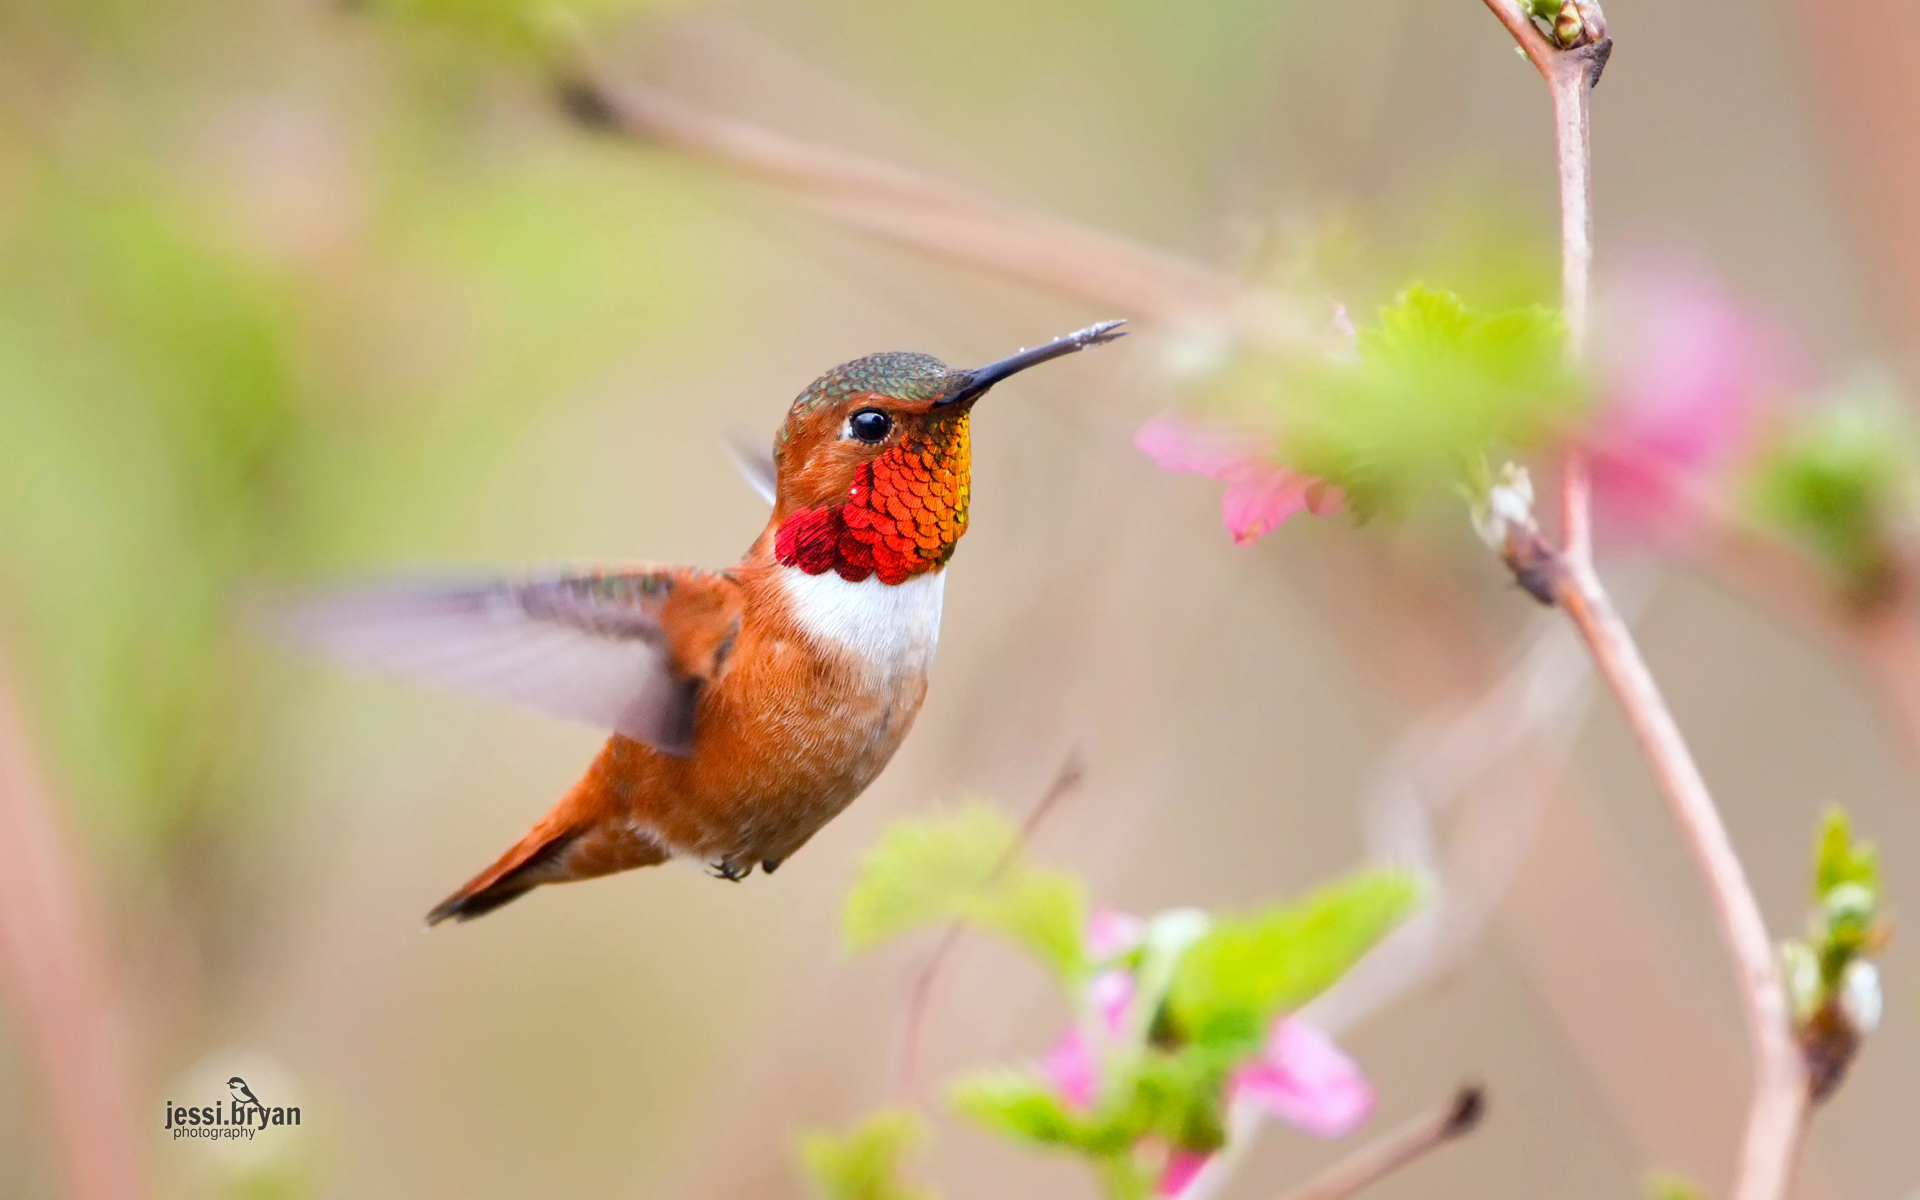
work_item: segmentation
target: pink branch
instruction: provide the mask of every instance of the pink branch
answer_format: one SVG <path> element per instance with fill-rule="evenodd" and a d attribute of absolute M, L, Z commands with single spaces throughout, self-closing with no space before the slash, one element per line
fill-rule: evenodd
<path fill-rule="evenodd" d="M 78 1200 L 139 1200 L 145 1193 L 128 1086 L 119 1059 L 107 957 L 85 901 L 85 890 L 59 840 L 53 799 L 33 761 L 22 717 L 4 673 L 0 673 L 0 985 L 26 1035 L 25 1043 L 37 1057 L 70 1192 Z"/>
<path fill-rule="evenodd" d="M 1435 1150 L 1475 1130 L 1485 1113 L 1484 1091 L 1476 1086 L 1463 1086 L 1447 1104 L 1429 1115 L 1417 1117 L 1331 1165 L 1308 1183 L 1287 1194 L 1283 1200 L 1346 1200 L 1382 1181 Z"/>
<path fill-rule="evenodd" d="M 1556 53 L 1546 72 L 1554 107 L 1562 205 L 1563 311 L 1567 327 L 1569 352 L 1576 364 L 1584 361 L 1587 350 L 1593 240 L 1590 122 L 1590 90 L 1606 60 L 1610 43 L 1602 43 L 1564 54 Z M 1576 563 L 1591 563 L 1591 484 L 1585 455 L 1577 446 L 1566 453 L 1562 468 L 1561 511 L 1563 551 Z"/>
<path fill-rule="evenodd" d="M 1592 565 L 1590 484 L 1584 456 L 1577 450 L 1568 454 L 1562 479 L 1562 551 L 1534 543 L 1520 559 L 1544 564 L 1553 582 L 1551 596 L 1571 617 L 1605 680 L 1621 704 L 1710 892 L 1720 932 L 1733 960 L 1756 1069 L 1736 1194 L 1737 1200 L 1775 1200 L 1784 1195 L 1795 1163 L 1807 1105 L 1807 1078 L 1769 931 L 1708 787 L 1625 622 L 1618 616 Z M 1563 287 L 1570 351 L 1577 358 L 1585 354 L 1593 247 L 1589 96 L 1610 51 L 1597 5 L 1570 1 L 1592 41 L 1563 50 L 1548 41 L 1514 0 L 1485 0 L 1548 81 L 1554 106 L 1562 203 Z"/>
<path fill-rule="evenodd" d="M 1734 962 L 1746 1024 L 1756 1064 L 1755 1090 L 1749 1108 L 1736 1200 L 1773 1200 L 1784 1195 L 1796 1160 L 1807 1100 L 1806 1071 L 1794 1039 L 1791 1015 L 1772 940 L 1739 859 L 1701 773 L 1630 632 L 1590 571 L 1571 569 L 1557 596 L 1591 651 L 1602 676 L 1621 703 L 1708 887 L 1721 935 Z"/>

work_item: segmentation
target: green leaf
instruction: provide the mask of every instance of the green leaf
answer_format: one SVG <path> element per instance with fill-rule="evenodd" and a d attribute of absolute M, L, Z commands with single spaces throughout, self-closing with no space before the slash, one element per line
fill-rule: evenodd
<path fill-rule="evenodd" d="M 1085 1112 L 1069 1108 L 1045 1079 L 1030 1070 L 995 1070 L 972 1075 L 955 1084 L 949 1096 L 957 1111 L 985 1127 L 1030 1144 L 1072 1150 L 1097 1157 L 1119 1153 L 1151 1135 L 1169 1144 L 1200 1151 L 1216 1150 L 1226 1142 L 1225 1105 L 1227 1078 L 1243 1056 L 1236 1050 L 1191 1043 L 1176 1050 L 1157 1049 L 1112 1055 L 1102 1066 L 1106 1084 L 1096 1104 Z"/>
<path fill-rule="evenodd" d="M 1029 950 L 1063 978 L 1076 978 L 1084 968 L 1083 942 L 1087 905 L 1083 884 L 1068 874 L 1030 869 L 1022 859 L 1019 830 L 993 807 L 975 803 L 947 816 L 899 822 L 888 830 L 864 861 L 844 910 L 844 934 L 850 948 L 860 950 L 909 930 L 960 919 L 1006 936 Z"/>
<path fill-rule="evenodd" d="M 1216 1151 L 1226 1143 L 1225 1106 L 1227 1078 L 1243 1056 L 1237 1050 L 1229 1051 L 1202 1043 L 1192 1043 L 1175 1052 L 1152 1051 L 1142 1056 L 1134 1065 L 1127 1082 L 1130 1093 L 1128 1126 L 1145 1133 L 1153 1133 L 1168 1143 L 1186 1149 L 1204 1152 Z"/>
<path fill-rule="evenodd" d="M 1321 890 L 1298 904 L 1274 908 L 1247 918 L 1218 922 L 1179 962 L 1168 996 L 1168 1011 L 1176 1032 L 1185 1039 L 1248 1050 L 1258 1045 L 1272 1017 L 1298 1007 L 1331 984 L 1401 919 L 1417 900 L 1418 887 L 1411 877 L 1398 872 L 1370 871 Z"/>
<path fill-rule="evenodd" d="M 1095 1165 L 1107 1196 L 1114 1200 L 1146 1200 L 1155 1194 L 1155 1173 L 1129 1150 L 1095 1158 Z"/>
<path fill-rule="evenodd" d="M 1017 852 L 1018 830 L 999 813 L 985 804 L 972 804 L 949 816 L 901 821 L 890 827 L 865 859 L 845 907 L 844 937 L 854 950 L 864 949 L 907 930 L 958 918 L 974 896 L 988 888 Z"/>
<path fill-rule="evenodd" d="M 1359 330 L 1357 362 L 1337 363 L 1315 360 L 1294 364 L 1268 383 L 1280 431 L 1279 456 L 1285 465 L 1340 485 L 1360 515 L 1401 509 L 1415 494 L 1454 483 L 1464 465 L 1483 455 L 1536 446 L 1573 413 L 1581 399 L 1578 381 L 1567 365 L 1564 323 L 1559 312 L 1535 305 L 1479 315 L 1450 293 L 1414 285 L 1380 311 L 1374 325 Z"/>
<path fill-rule="evenodd" d="M 1873 892 L 1879 888 L 1877 851 L 1871 843 L 1854 840 L 1849 817 L 1843 808 L 1832 806 L 1825 812 L 1816 844 L 1815 869 L 1815 896 L 1821 899 L 1841 884 L 1858 884 Z"/>
<path fill-rule="evenodd" d="M 1897 572 L 1897 531 L 1910 514 L 1916 459 L 1911 429 L 1896 399 L 1874 388 L 1831 406 L 1779 442 L 1760 462 L 1753 479 L 1751 504 L 1758 519 L 1797 541 L 1832 570 L 1842 587 L 1858 599 L 1881 597 Z"/>
<path fill-rule="evenodd" d="M 1070 1110 L 1046 1082 L 1031 1071 L 1002 1069 L 977 1073 L 961 1079 L 950 1089 L 950 1102 L 958 1112 L 990 1130 L 1037 1145 L 1087 1150 L 1096 1144 L 1109 1151 L 1093 1122 Z"/>
<path fill-rule="evenodd" d="M 1084 933 L 1087 923 L 1087 903 L 1082 882 L 1064 873 L 1025 870 L 996 887 L 985 888 L 973 898 L 966 914 L 969 919 L 1022 945 L 1064 979 L 1077 976 L 1084 962 Z"/>
<path fill-rule="evenodd" d="M 827 1200 L 932 1200 L 932 1190 L 904 1183 L 900 1177 L 902 1159 L 926 1140 L 925 1124 L 913 1113 L 894 1111 L 877 1114 L 851 1132 L 843 1135 L 819 1132 L 804 1136 L 800 1149 L 801 1162 L 819 1194 Z"/>
<path fill-rule="evenodd" d="M 1851 959 L 1866 950 L 1873 939 L 1878 924 L 1880 901 L 1878 893 L 1862 884 L 1842 883 L 1829 890 L 1823 898 L 1820 915 L 1823 924 L 1821 953 L 1826 982 L 1830 986 L 1838 983 L 1840 974 Z"/>

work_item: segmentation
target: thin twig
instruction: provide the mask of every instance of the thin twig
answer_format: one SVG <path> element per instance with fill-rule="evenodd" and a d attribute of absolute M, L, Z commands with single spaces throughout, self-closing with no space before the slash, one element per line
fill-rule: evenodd
<path fill-rule="evenodd" d="M 900 1102 L 911 1097 L 917 1073 L 920 1046 L 927 1012 L 943 968 L 965 931 L 965 923 L 957 921 L 949 925 L 910 982 L 903 1001 L 894 1070 L 893 1093 Z M 1085 777 L 1084 752 L 1077 746 L 1071 750 L 1047 788 L 1022 823 L 1018 838 L 995 871 L 996 876 L 1006 871 L 1030 843 L 1036 831 L 1061 800 L 1079 788 Z"/>
<path fill-rule="evenodd" d="M 1920 770 L 1920 636 L 1912 597 L 1905 585 L 1865 602 L 1837 587 L 1807 555 L 1771 532 L 1751 525 L 1710 497 L 1676 487 L 1670 490 L 1690 506 L 1707 534 L 1700 550 L 1710 569 L 1741 590 L 1761 597 L 1786 615 L 1830 637 L 1833 647 L 1853 656 L 1891 714 L 1895 731 L 1912 767 Z M 1900 578 L 1909 578 L 1912 568 L 1902 566 Z"/>
<path fill-rule="evenodd" d="M 1604 1110 L 1602 1122 L 1644 1160 L 1704 1170 L 1721 1143 L 1736 1135 L 1747 1087 L 1744 1043 L 1720 1046 L 1714 1014 L 1697 992 L 1699 964 L 1689 959 L 1665 929 L 1648 931 L 1658 914 L 1614 843 L 1578 799 L 1563 751 L 1567 729 L 1538 729 L 1513 762 L 1474 787 L 1475 821 L 1501 791 L 1551 794 L 1551 813 L 1539 832 L 1548 855 L 1515 880 L 1521 891 L 1495 913 L 1501 936 L 1516 950 L 1527 987 L 1559 1038 L 1589 1077 Z M 1365 579 L 1368 605 L 1355 609 L 1350 597 L 1326 613 L 1332 630 L 1357 633 L 1351 622 L 1373 615 L 1353 647 L 1362 663 L 1372 663 L 1388 690 L 1424 709 L 1451 702 L 1495 676 L 1485 630 L 1469 619 L 1473 604 L 1443 575 L 1429 571 Z M 1412 658 L 1395 632 L 1421 631 L 1437 643 L 1433 658 Z M 1795 1195 L 1828 1195 L 1815 1163 L 1796 1177 Z M 1591 1031 L 1611 1022 L 1631 1046 L 1596 1047 Z M 1558 628 L 1584 664 L 1592 661 L 1569 623 Z M 1519 720 L 1536 724 L 1554 704 L 1529 702 Z M 1640 981 L 1629 993 L 1608 994 L 1607 988 L 1633 971 Z M 1450 870 L 1471 871 L 1477 867 L 1450 851 Z M 1471 831 L 1462 823 L 1450 835 L 1456 848 Z M 1589 901 L 1603 892 L 1610 902 L 1596 910 Z M 1716 1113 L 1732 1113 L 1727 1133 Z M 1236 1153 L 1236 1142 L 1229 1140 L 1225 1158 Z M 1346 988 L 1344 978 L 1326 997 Z M 1470 874 L 1462 886 L 1480 886 Z M 1439 901 L 1451 904 L 1451 888 Z"/>
<path fill-rule="evenodd" d="M 1736 1200 L 1771 1200 L 1784 1195 L 1797 1154 L 1807 1099 L 1805 1066 L 1794 1041 L 1790 1010 L 1770 936 L 1737 854 L 1705 782 L 1635 642 L 1592 574 L 1570 569 L 1557 597 L 1593 654 L 1600 673 L 1619 700 L 1681 828 L 1709 890 L 1721 934 L 1734 961 L 1755 1067 L 1755 1089 L 1749 1108 Z"/>
<path fill-rule="evenodd" d="M 1526 56 L 1544 77 L 1551 78 L 1552 65 L 1559 52 L 1537 28 L 1518 0 L 1483 0 L 1487 7 L 1507 29 Z"/>
<path fill-rule="evenodd" d="M 1591 563 L 1591 496 L 1583 451 L 1570 451 L 1562 481 L 1563 553 L 1535 546 L 1538 557 L 1550 565 L 1554 600 L 1568 613 L 1622 707 L 1680 827 L 1710 893 L 1721 933 L 1734 962 L 1756 1069 L 1742 1154 L 1735 1200 L 1776 1200 L 1785 1193 L 1797 1154 L 1807 1103 L 1806 1067 L 1794 1040 L 1790 1010 L 1767 927 L 1708 787 L 1627 626 L 1617 614 Z M 1554 48 L 1512 0 L 1485 0 L 1548 81 L 1554 104 L 1562 197 L 1563 281 L 1570 347 L 1577 356 L 1585 351 L 1593 242 L 1589 96 L 1611 49 L 1606 39 L 1565 51 Z M 1593 20 L 1596 34 L 1604 34 L 1604 20 Z"/>
<path fill-rule="evenodd" d="M 1587 350 L 1593 252 L 1593 229 L 1590 130 L 1590 92 L 1609 55 L 1611 42 L 1601 42 L 1562 53 L 1557 51 L 1545 71 L 1553 102 L 1562 211 L 1563 309 L 1567 330 L 1569 355 L 1576 364 L 1584 363 Z M 1561 513 L 1563 553 L 1574 563 L 1591 563 L 1591 482 L 1584 452 L 1576 445 L 1563 456 Z"/>
<path fill-rule="evenodd" d="M 1304 343 L 1315 331 L 1279 297 L 1203 266 L 1114 235 L 997 201 L 954 183 L 795 138 L 702 107 L 635 80 L 610 81 L 583 51 L 559 78 L 564 108 L 583 125 L 647 144 L 670 148 L 767 184 L 848 226 L 962 264 L 985 269 L 1051 291 L 1123 310 L 1135 318 L 1180 323 L 1223 321 L 1259 344 Z"/>
<path fill-rule="evenodd" d="M 1283 1200 L 1346 1200 L 1446 1144 L 1473 1131 L 1483 1118 L 1486 1104 L 1483 1089 L 1476 1085 L 1463 1086 L 1445 1107 L 1411 1121 L 1365 1145 L 1328 1168 L 1306 1184 L 1286 1194 Z"/>
<path fill-rule="evenodd" d="M 60 1149 L 69 1191 L 79 1200 L 139 1200 L 145 1192 L 128 1085 L 118 1051 L 108 960 L 73 863 L 61 844 L 53 799 L 33 756 L 18 702 L 0 671 L 0 993 L 12 1003 L 25 1045 L 38 1059 L 53 1137 Z"/>
<path fill-rule="evenodd" d="M 1903 741 L 1910 754 L 1920 759 L 1920 632 L 1914 627 L 1914 614 L 1905 604 L 1890 604 L 1879 610 L 1859 617 L 1851 628 L 1867 668 L 1879 684 L 1895 716 Z"/>

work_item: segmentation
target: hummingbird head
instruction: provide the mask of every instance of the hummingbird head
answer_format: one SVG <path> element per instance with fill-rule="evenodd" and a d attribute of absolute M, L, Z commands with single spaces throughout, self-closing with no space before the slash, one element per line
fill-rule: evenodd
<path fill-rule="evenodd" d="M 833 570 L 852 582 L 876 575 L 890 585 L 944 566 L 967 525 L 970 478 L 970 417 L 973 406 L 994 384 L 1028 367 L 1122 336 L 1117 321 L 1103 323 L 977 369 L 953 368 L 926 354 L 884 353 L 853 360 L 823 375 L 797 397 L 774 444 L 778 478 L 776 558 L 813 574 Z"/>

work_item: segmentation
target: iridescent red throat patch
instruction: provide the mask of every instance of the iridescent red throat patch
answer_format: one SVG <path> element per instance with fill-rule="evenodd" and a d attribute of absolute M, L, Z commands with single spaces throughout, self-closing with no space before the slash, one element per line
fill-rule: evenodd
<path fill-rule="evenodd" d="M 837 504 L 795 512 L 776 530 L 776 560 L 815 575 L 833 570 L 853 583 L 875 575 L 890 585 L 945 565 L 967 526 L 970 477 L 969 414 L 962 414 L 939 426 L 940 437 L 904 441 L 859 468 L 847 497 Z"/>

